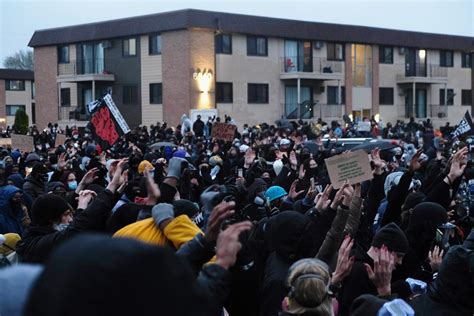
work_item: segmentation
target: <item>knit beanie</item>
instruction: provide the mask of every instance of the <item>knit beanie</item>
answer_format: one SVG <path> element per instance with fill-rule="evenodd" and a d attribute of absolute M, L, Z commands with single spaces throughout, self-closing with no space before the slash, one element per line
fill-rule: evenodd
<path fill-rule="evenodd" d="M 185 199 L 181 199 L 173 202 L 174 214 L 175 218 L 181 215 L 187 215 L 191 220 L 199 211 L 199 206 L 191 201 Z"/>
<path fill-rule="evenodd" d="M 409 246 L 408 241 L 403 231 L 394 223 L 390 223 L 377 232 L 372 241 L 371 247 L 372 246 L 377 248 L 381 248 L 384 244 L 388 249 L 388 250 L 392 252 L 403 253 L 407 253 Z"/>
<path fill-rule="evenodd" d="M 71 208 L 65 199 L 57 195 L 53 194 L 45 194 L 47 195 L 40 196 L 35 200 L 32 206 L 31 213 L 32 211 L 32 221 L 34 225 L 41 226 L 49 226 L 58 221 L 63 214 Z"/>
<path fill-rule="evenodd" d="M 221 166 L 223 165 L 223 161 L 222 158 L 216 155 L 214 156 L 212 156 L 209 160 L 209 164 L 213 167 L 217 166 L 217 165 Z"/>
<path fill-rule="evenodd" d="M 149 161 L 145 160 L 144 160 L 140 162 L 138 166 L 138 172 L 139 174 L 143 174 L 144 172 L 146 167 L 147 167 L 152 170 L 153 166 Z"/>
<path fill-rule="evenodd" d="M 174 152 L 173 157 L 186 158 L 187 153 L 186 151 L 182 149 L 178 149 L 178 150 Z"/>
<path fill-rule="evenodd" d="M 16 250 L 16 246 L 17 242 L 21 240 L 21 238 L 18 234 L 14 233 L 6 233 L 8 234 L 0 235 L 0 253 L 0 254 L 5 255 L 7 255 Z"/>

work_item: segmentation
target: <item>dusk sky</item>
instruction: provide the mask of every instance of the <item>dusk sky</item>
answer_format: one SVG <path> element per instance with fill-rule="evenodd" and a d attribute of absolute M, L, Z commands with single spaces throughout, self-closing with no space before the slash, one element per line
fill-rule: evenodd
<path fill-rule="evenodd" d="M 469 36 L 474 36 L 474 0 L 445 0 L 441 1 L 411 0 L 390 1 L 386 0 L 346 1 L 339 0 L 325 1 L 314 0 L 310 1 L 270 1 L 266 0 L 216 1 L 187 1 L 183 0 L 165 1 L 140 0 L 128 1 L 106 0 L 98 1 L 87 0 L 83 1 L 55 0 L 46 1 L 40 0 L 0 0 L 0 66 L 6 57 L 21 49 L 26 49 L 32 35 L 35 30 L 121 18 L 189 8 L 266 16 L 311 21 L 371 26 L 396 29 Z"/>

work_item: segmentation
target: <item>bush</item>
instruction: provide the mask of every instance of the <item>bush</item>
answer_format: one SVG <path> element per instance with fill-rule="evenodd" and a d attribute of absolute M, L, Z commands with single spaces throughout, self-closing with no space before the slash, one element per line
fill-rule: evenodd
<path fill-rule="evenodd" d="M 17 110 L 15 114 L 15 119 L 14 124 L 18 133 L 23 135 L 27 134 L 29 125 L 29 121 L 28 116 L 24 110 Z"/>

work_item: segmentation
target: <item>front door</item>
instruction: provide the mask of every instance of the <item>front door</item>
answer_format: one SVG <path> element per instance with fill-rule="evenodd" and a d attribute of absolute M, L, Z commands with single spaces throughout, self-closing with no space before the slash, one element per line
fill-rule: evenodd
<path fill-rule="evenodd" d="M 405 117 L 426 118 L 427 116 L 427 93 L 426 89 L 416 89 L 415 96 L 415 104 L 413 104 L 413 89 L 406 89 L 405 106 Z"/>

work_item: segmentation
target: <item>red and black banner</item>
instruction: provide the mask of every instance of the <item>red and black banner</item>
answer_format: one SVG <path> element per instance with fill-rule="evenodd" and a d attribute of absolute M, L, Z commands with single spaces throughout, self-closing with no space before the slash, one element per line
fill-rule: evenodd
<path fill-rule="evenodd" d="M 114 103 L 110 94 L 108 94 L 101 98 L 88 104 L 89 111 L 92 115 L 88 127 L 91 131 L 95 141 L 100 146 L 102 150 L 106 150 L 116 143 L 122 135 L 126 134 L 131 130 Z"/>

